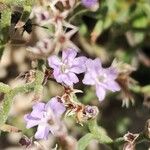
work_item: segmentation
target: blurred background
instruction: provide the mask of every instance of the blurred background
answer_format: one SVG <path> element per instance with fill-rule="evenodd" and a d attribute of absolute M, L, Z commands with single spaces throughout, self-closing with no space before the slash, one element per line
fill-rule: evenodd
<path fill-rule="evenodd" d="M 97 99 L 95 95 L 94 89 L 88 86 L 83 86 L 81 82 L 74 87 L 84 91 L 84 93 L 77 95 L 80 101 L 85 104 L 95 105 L 99 107 L 99 111 L 98 124 L 105 128 L 111 138 L 116 138 L 122 136 L 128 132 L 137 133 L 142 132 L 144 128 L 146 120 L 150 118 L 150 0 L 100 0 L 100 5 L 98 10 L 94 12 L 86 9 L 80 5 L 70 14 L 67 20 L 73 24 L 79 27 L 79 32 L 73 36 L 72 40 L 81 50 L 81 55 L 85 55 L 90 58 L 100 57 L 104 67 L 109 67 L 114 59 L 123 63 L 121 66 L 123 70 L 120 74 L 118 81 L 121 85 L 122 91 L 114 94 L 108 93 L 104 101 L 101 104 Z M 45 34 L 45 29 L 34 26 L 32 26 L 32 32 L 29 34 L 24 32 L 23 36 L 19 35 L 6 47 L 0 63 L 0 81 L 8 84 L 14 87 L 25 83 L 24 79 L 17 78 L 19 74 L 32 69 L 31 64 L 34 57 L 28 54 L 26 50 L 26 46 L 34 45 L 39 37 L 42 38 Z M 29 137 L 33 136 L 36 128 L 27 130 L 25 127 L 25 123 L 23 119 L 24 114 L 30 111 L 32 105 L 33 93 L 17 95 L 14 99 L 14 103 L 9 116 L 7 123 L 15 126 L 23 131 L 23 133 Z M 0 138 L 0 150 L 15 150 L 23 149 L 18 143 L 18 142 L 22 135 L 21 133 L 5 133 L 3 132 Z M 87 126 L 81 126 L 77 124 L 73 118 L 69 117 L 64 120 L 69 133 L 76 139 L 78 139 L 84 135 L 88 130 Z M 44 88 L 43 100 L 47 101 L 53 96 L 62 94 L 62 87 L 53 81 L 49 81 Z M 108 149 L 105 145 L 100 145 L 97 141 L 92 141 L 86 150 L 103 150 Z M 40 141 L 43 145 L 47 145 L 47 147 L 55 147 L 56 141 L 52 136 L 50 141 Z M 137 145 L 137 150 L 148 150 L 150 143 L 146 142 Z M 2 102 L 4 95 L 0 93 L 0 101 Z M 82 81 L 84 75 L 80 75 L 80 80 Z"/>

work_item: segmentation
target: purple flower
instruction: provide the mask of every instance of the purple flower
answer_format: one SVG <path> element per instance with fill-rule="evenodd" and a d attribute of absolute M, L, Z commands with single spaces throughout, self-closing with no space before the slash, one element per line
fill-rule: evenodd
<path fill-rule="evenodd" d="M 82 0 L 82 4 L 86 7 L 90 9 L 96 10 L 99 6 L 98 1 L 99 0 Z"/>
<path fill-rule="evenodd" d="M 35 138 L 38 139 L 47 139 L 50 132 L 55 135 L 60 128 L 60 118 L 61 116 L 65 111 L 66 110 L 63 104 L 59 102 L 57 98 L 55 97 L 51 99 L 47 104 L 40 102 L 34 105 L 33 108 L 32 112 L 30 114 L 26 114 L 25 117 L 24 117 L 27 124 L 26 128 L 31 128 L 35 126 L 38 126 L 37 131 L 35 135 Z"/>
<path fill-rule="evenodd" d="M 54 77 L 58 83 L 63 83 L 69 86 L 73 86 L 73 84 L 79 82 L 79 78 L 75 75 L 78 74 L 85 72 L 86 68 L 85 63 L 87 59 L 86 57 L 76 57 L 77 53 L 75 50 L 71 49 L 65 49 L 67 50 L 63 50 L 62 55 L 62 59 L 60 59 L 56 56 L 55 55 L 48 58 L 49 66 L 54 69 L 53 73 Z"/>
<path fill-rule="evenodd" d="M 86 61 L 87 71 L 84 77 L 83 82 L 84 84 L 89 85 L 95 85 L 96 89 L 96 94 L 98 98 L 100 101 L 104 99 L 106 94 L 106 90 L 112 91 L 113 92 L 121 90 L 118 84 L 115 80 L 117 77 L 117 73 L 116 69 L 112 67 L 106 68 L 102 68 L 102 67 L 101 63 L 99 59 L 96 59 L 94 60 L 89 59 Z"/>

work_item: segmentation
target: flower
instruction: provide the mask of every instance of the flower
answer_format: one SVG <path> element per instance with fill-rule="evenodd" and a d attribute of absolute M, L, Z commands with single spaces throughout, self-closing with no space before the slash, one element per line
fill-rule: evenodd
<path fill-rule="evenodd" d="M 94 11 L 96 11 L 98 9 L 99 5 L 98 0 L 82 0 L 82 4 L 86 7 Z"/>
<path fill-rule="evenodd" d="M 62 24 L 59 24 L 57 28 L 57 30 L 54 35 L 51 36 L 54 38 L 54 43 L 56 43 L 55 51 L 56 55 L 61 49 L 73 48 L 74 49 L 80 50 L 79 49 L 71 40 L 72 36 L 78 31 L 78 28 L 75 26 L 68 23 L 64 21 L 63 24 L 63 25 L 62 27 Z M 71 29 L 68 31 L 64 30 L 66 31 L 64 31 L 63 26 L 64 26 L 65 26 L 65 29 Z"/>
<path fill-rule="evenodd" d="M 61 116 L 65 111 L 66 110 L 63 104 L 58 101 L 58 98 L 54 97 L 46 104 L 41 102 L 40 102 L 34 105 L 33 108 L 32 112 L 30 114 L 26 114 L 24 118 L 27 124 L 26 128 L 31 128 L 35 126 L 38 126 L 37 131 L 35 135 L 35 138 L 38 139 L 47 139 L 50 132 L 55 135 L 57 134 L 57 132 L 60 128 L 60 118 Z"/>
<path fill-rule="evenodd" d="M 35 18 L 36 23 L 40 25 L 45 25 L 49 23 L 50 23 L 50 15 L 49 11 L 41 7 L 37 7 L 37 5 L 35 8 L 34 6 L 30 15 L 30 19 Z"/>
<path fill-rule="evenodd" d="M 61 60 L 55 55 L 48 58 L 49 66 L 54 69 L 53 73 L 54 77 L 58 83 L 63 83 L 69 86 L 73 86 L 73 84 L 79 82 L 79 78 L 75 75 L 78 74 L 85 72 L 86 68 L 85 65 L 85 61 L 86 63 L 87 58 L 82 56 L 76 58 L 77 52 L 73 49 L 67 49 L 62 51 L 62 58 Z"/>
<path fill-rule="evenodd" d="M 126 142 L 123 147 L 123 150 L 135 150 L 136 141 L 139 137 L 139 134 L 134 134 L 129 132 L 127 133 L 123 136 L 125 142 Z"/>
<path fill-rule="evenodd" d="M 46 57 L 50 55 L 54 50 L 55 45 L 53 41 L 53 39 L 49 38 L 45 37 L 47 38 L 41 39 L 43 40 L 38 41 L 34 47 L 31 47 L 31 46 L 27 48 L 28 51 L 34 54 L 34 56 L 41 57 Z"/>
<path fill-rule="evenodd" d="M 115 92 L 120 90 L 120 88 L 118 84 L 115 80 L 117 77 L 117 72 L 115 68 L 111 67 L 104 69 L 106 68 L 102 68 L 101 63 L 99 59 L 95 59 L 95 60 L 88 59 L 86 62 L 87 72 L 85 74 L 83 81 L 84 84 L 89 85 L 95 85 L 96 89 L 96 94 L 98 98 L 100 101 L 104 99 L 106 94 L 106 90 L 109 90 Z"/>
<path fill-rule="evenodd" d="M 54 26 L 55 32 L 53 33 L 51 33 L 51 37 L 54 39 L 53 42 L 56 46 L 55 47 L 55 53 L 57 53 L 61 50 L 60 49 L 72 48 L 79 49 L 71 40 L 71 37 L 78 31 L 78 27 L 75 26 L 66 21 L 66 19 L 73 9 L 72 8 L 68 10 L 64 9 L 64 11 L 61 11 L 55 7 L 58 2 L 62 2 L 63 5 L 69 5 L 67 4 L 74 5 L 74 0 L 69 1 L 67 0 L 52 0 L 50 3 L 51 13 L 50 20 L 50 24 Z M 70 30 L 67 30 L 68 29 Z"/>

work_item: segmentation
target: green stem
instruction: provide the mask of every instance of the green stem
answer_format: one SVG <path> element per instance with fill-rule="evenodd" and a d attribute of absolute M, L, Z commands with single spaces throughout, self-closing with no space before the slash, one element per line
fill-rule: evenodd
<path fill-rule="evenodd" d="M 25 93 L 35 90 L 36 85 L 37 86 L 41 86 L 41 84 L 43 81 L 44 73 L 41 71 L 37 70 L 36 73 L 36 77 L 34 82 L 25 84 L 25 85 L 17 87 L 13 89 L 10 89 L 9 86 L 6 85 L 1 83 L 0 86 L 0 90 L 6 92 L 6 94 L 3 101 L 2 106 L 0 110 L 0 126 L 4 124 L 5 124 L 6 121 L 8 117 L 9 113 L 10 110 L 13 103 L 13 99 L 15 95 L 16 96 L 19 93 Z M 5 88 L 2 88 L 3 87 Z"/>
<path fill-rule="evenodd" d="M 3 3 L 11 6 L 14 5 L 18 5 L 23 6 L 21 5 L 31 6 L 33 4 L 34 0 L 1 0 L 2 2 Z"/>
<path fill-rule="evenodd" d="M 105 130 L 106 129 L 104 129 L 101 127 L 97 125 L 97 123 L 95 119 L 92 119 L 88 121 L 88 126 L 90 131 L 100 143 L 103 143 L 108 144 L 113 142 L 113 141 L 107 134 Z"/>
<path fill-rule="evenodd" d="M 131 90 L 136 93 L 144 93 L 145 94 L 150 92 L 150 85 L 147 85 L 142 87 L 142 86 L 137 85 L 132 87 L 131 86 Z"/>
<path fill-rule="evenodd" d="M 81 138 L 80 139 L 78 142 L 78 150 L 83 150 L 87 147 L 91 140 L 92 141 L 94 139 L 94 135 L 90 133 L 88 133 Z"/>
<path fill-rule="evenodd" d="M 1 82 L 0 83 L 0 92 L 5 93 L 9 92 L 11 89 L 9 86 Z"/>
<path fill-rule="evenodd" d="M 69 20 L 69 22 L 72 22 L 76 17 L 81 15 L 89 11 L 90 10 L 85 9 L 83 10 L 81 10 L 72 16 Z"/>
<path fill-rule="evenodd" d="M 111 149 L 112 148 L 113 148 L 115 144 L 115 146 L 120 144 L 124 142 L 124 139 L 123 138 L 119 138 L 113 141 L 107 134 L 105 130 L 106 129 L 104 129 L 101 127 L 97 125 L 97 123 L 96 119 L 92 119 L 88 121 L 88 127 L 90 131 L 91 132 L 87 134 L 81 138 L 78 142 L 78 150 L 84 150 L 88 145 L 91 140 L 95 139 L 99 141 L 100 143 L 105 144 Z"/>

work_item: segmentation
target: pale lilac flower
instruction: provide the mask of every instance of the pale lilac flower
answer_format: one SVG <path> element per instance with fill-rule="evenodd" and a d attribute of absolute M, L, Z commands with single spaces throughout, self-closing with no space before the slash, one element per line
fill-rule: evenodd
<path fill-rule="evenodd" d="M 34 105 L 33 108 L 32 112 L 29 114 L 25 115 L 25 120 L 27 124 L 26 128 L 31 128 L 35 126 L 38 126 L 37 131 L 35 135 L 35 138 L 38 139 L 47 139 L 50 132 L 55 135 L 58 131 L 60 128 L 60 118 L 61 116 L 65 111 L 66 110 L 64 105 L 57 100 L 59 99 L 55 97 L 51 99 L 47 104 L 40 102 Z"/>
<path fill-rule="evenodd" d="M 78 27 L 75 26 L 71 24 L 66 21 L 65 20 L 65 19 L 67 16 L 69 12 L 69 11 L 60 12 L 57 10 L 53 12 L 51 18 L 50 22 L 55 28 L 55 32 L 53 33 L 51 33 L 51 37 L 53 38 L 53 42 L 56 44 L 55 49 L 55 53 L 58 53 L 60 50 L 61 49 L 71 48 L 80 49 L 71 41 L 71 37 L 78 31 Z M 67 31 L 68 27 L 71 30 Z"/>
<path fill-rule="evenodd" d="M 60 11 L 60 10 L 55 7 L 57 6 L 55 6 L 57 2 L 62 2 L 64 6 L 70 3 L 70 5 L 72 5 L 76 2 L 73 0 L 70 1 L 66 0 L 51 0 L 50 5 L 51 10 L 50 23 L 52 26 L 53 24 L 55 28 L 55 32 L 51 33 L 51 37 L 53 37 L 55 45 L 56 43 L 55 51 L 56 55 L 60 50 L 61 49 L 71 48 L 80 49 L 70 40 L 73 35 L 78 31 L 78 27 L 75 26 L 66 21 L 66 19 L 70 13 L 73 9 L 72 8 L 68 10 Z M 66 30 L 69 28 L 69 31 Z"/>
<path fill-rule="evenodd" d="M 42 57 L 45 57 L 51 54 L 54 50 L 55 45 L 52 38 L 45 38 L 37 42 L 35 46 L 33 47 L 28 47 L 27 50 L 33 53 Z"/>
<path fill-rule="evenodd" d="M 76 57 L 77 53 L 74 49 L 67 49 L 62 51 L 62 59 L 60 59 L 55 55 L 48 58 L 49 66 L 54 69 L 53 73 L 54 77 L 58 83 L 63 83 L 69 86 L 73 86 L 73 84 L 79 82 L 79 78 L 75 75 L 78 74 L 85 72 L 86 68 L 85 65 L 86 59 L 87 58 L 82 56 L 80 57 Z"/>
<path fill-rule="evenodd" d="M 115 80 L 117 77 L 117 73 L 116 69 L 112 67 L 106 68 L 102 68 L 102 67 L 101 63 L 99 59 L 97 59 L 93 60 L 89 59 L 86 61 L 87 71 L 85 74 L 83 81 L 84 84 L 89 85 L 95 85 L 96 90 L 96 94 L 98 98 L 100 101 L 104 99 L 106 94 L 107 89 L 108 90 L 113 92 L 121 90 L 118 84 Z"/>
<path fill-rule="evenodd" d="M 58 2 L 62 2 L 64 6 L 68 4 L 68 1 L 70 5 L 74 5 L 75 1 L 76 0 L 67 1 L 69 0 L 50 0 L 49 5 L 50 8 L 49 11 L 45 8 L 45 9 L 41 7 L 35 7 L 32 12 L 30 16 L 30 18 L 36 17 L 36 23 L 40 24 L 41 25 L 49 24 L 49 25 L 54 27 L 54 32 L 49 33 L 50 38 L 51 36 L 52 42 L 52 46 L 54 46 L 53 48 L 56 54 L 62 49 L 69 48 L 67 47 L 71 48 L 80 49 L 70 40 L 73 35 L 78 31 L 78 28 L 75 26 L 66 21 L 66 19 L 71 11 L 73 10 L 72 8 L 68 10 L 61 11 L 55 7 Z M 32 49 L 35 51 L 38 51 L 34 49 Z M 69 28 L 69 31 L 66 30 Z"/>
<path fill-rule="evenodd" d="M 83 5 L 88 8 L 94 11 L 98 9 L 99 5 L 99 4 L 98 0 L 81 0 Z"/>
<path fill-rule="evenodd" d="M 49 23 L 50 23 L 50 15 L 49 11 L 43 8 L 44 7 L 39 7 L 35 6 L 35 8 L 34 6 L 30 15 L 30 19 L 35 18 L 36 23 L 40 25 L 45 25 Z"/>
<path fill-rule="evenodd" d="M 57 30 L 54 35 L 53 38 L 54 36 L 54 41 L 56 44 L 55 51 L 56 55 L 61 49 L 64 49 L 71 48 L 79 50 L 79 48 L 71 41 L 71 37 L 78 31 L 78 28 L 77 27 L 66 22 L 64 22 L 65 27 L 70 29 L 68 32 L 64 31 L 63 27 L 61 24 L 57 29 Z"/>

